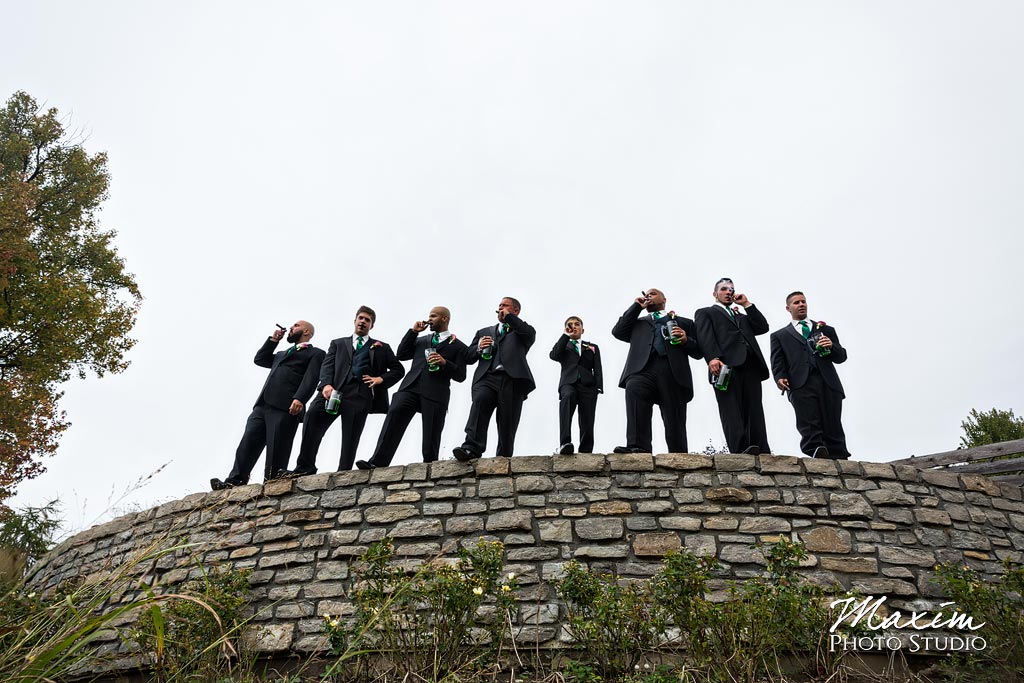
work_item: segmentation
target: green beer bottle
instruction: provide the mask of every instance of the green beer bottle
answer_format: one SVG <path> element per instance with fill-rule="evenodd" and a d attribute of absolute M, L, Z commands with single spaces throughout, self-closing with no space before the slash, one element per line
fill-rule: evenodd
<path fill-rule="evenodd" d="M 325 406 L 325 412 L 332 415 L 337 415 L 340 411 L 340 406 L 341 398 L 339 390 L 335 388 L 333 389 L 330 397 Z"/>

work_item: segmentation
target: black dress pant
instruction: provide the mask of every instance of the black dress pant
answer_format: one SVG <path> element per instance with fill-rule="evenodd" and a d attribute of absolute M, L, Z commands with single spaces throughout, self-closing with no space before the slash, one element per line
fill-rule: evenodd
<path fill-rule="evenodd" d="M 267 450 L 264 479 L 269 479 L 275 472 L 287 469 L 293 441 L 299 422 L 299 416 L 292 416 L 288 412 L 261 403 L 254 407 L 246 422 L 244 432 L 236 451 L 233 466 L 227 479 L 247 482 L 260 455 L 265 446 Z"/>
<path fill-rule="evenodd" d="M 725 392 L 713 388 L 717 400 L 721 422 L 728 447 L 731 453 L 741 453 L 751 446 L 757 446 L 762 454 L 770 454 L 770 448 L 768 444 L 762 401 L 762 381 L 753 368 L 743 365 L 733 367 L 729 386 Z"/>
<path fill-rule="evenodd" d="M 653 352 L 643 370 L 630 376 L 625 386 L 626 420 L 626 447 L 639 449 L 643 452 L 653 452 L 652 420 L 654 403 L 658 404 L 662 415 L 667 446 L 670 452 L 687 453 L 686 418 L 686 395 L 683 388 L 675 381 L 667 358 Z"/>
<path fill-rule="evenodd" d="M 496 456 L 509 457 L 513 455 L 515 438 L 525 397 L 516 393 L 513 380 L 503 371 L 489 371 L 472 388 L 472 404 L 465 431 L 467 437 L 462 447 L 482 455 L 486 449 L 487 433 L 491 415 L 496 411 L 498 438 Z"/>
<path fill-rule="evenodd" d="M 817 447 L 824 446 L 832 459 L 847 459 L 850 455 L 847 449 L 844 430 L 841 423 L 842 395 L 829 387 L 816 369 L 812 369 L 804 385 L 789 392 L 789 399 L 795 411 L 797 428 L 801 436 L 800 450 L 807 455 L 812 455 Z"/>
<path fill-rule="evenodd" d="M 375 451 L 369 462 L 378 467 L 389 466 L 412 418 L 418 411 L 422 416 L 422 456 L 424 462 L 438 461 L 441 437 L 446 417 L 447 406 L 436 401 L 425 398 L 415 391 L 399 391 L 393 397 L 380 434 Z"/>
<path fill-rule="evenodd" d="M 572 419 L 577 407 L 579 408 L 579 428 L 580 432 L 579 453 L 592 453 L 594 442 L 594 428 L 596 411 L 597 393 L 596 388 L 590 387 L 582 387 L 578 384 L 564 385 L 559 388 L 559 407 L 560 445 L 572 443 L 571 429 Z"/>
<path fill-rule="evenodd" d="M 342 397 L 339 414 L 335 415 L 328 414 L 325 409 L 326 403 L 321 393 L 312 403 L 305 418 L 299 454 L 295 469 L 304 472 L 316 472 L 316 458 L 323 437 L 335 419 L 340 417 L 342 434 L 341 452 L 338 471 L 349 471 L 353 466 L 361 435 L 371 407 L 371 395 L 365 387 L 351 380 L 342 388 Z"/>

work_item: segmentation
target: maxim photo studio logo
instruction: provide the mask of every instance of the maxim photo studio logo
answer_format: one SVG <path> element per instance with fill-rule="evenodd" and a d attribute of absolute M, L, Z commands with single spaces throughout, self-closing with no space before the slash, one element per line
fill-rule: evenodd
<path fill-rule="evenodd" d="M 883 606 L 887 597 L 868 596 L 863 598 L 851 597 L 836 600 L 829 604 L 833 610 L 839 609 L 839 616 L 830 627 L 829 651 L 882 652 L 900 650 L 915 653 L 969 653 L 983 651 L 987 644 L 984 638 L 974 633 L 984 626 L 984 622 L 976 624 L 971 617 L 954 610 L 944 612 L 943 608 L 954 606 L 954 602 L 943 602 L 934 614 L 927 611 L 904 614 L 897 610 L 890 612 Z"/>

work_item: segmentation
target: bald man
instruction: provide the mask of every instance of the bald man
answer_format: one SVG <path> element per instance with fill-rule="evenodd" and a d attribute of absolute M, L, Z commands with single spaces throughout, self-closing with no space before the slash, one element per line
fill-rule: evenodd
<path fill-rule="evenodd" d="M 517 298 L 503 297 L 497 307 L 497 324 L 478 330 L 466 353 L 466 365 L 478 364 L 472 382 L 472 403 L 465 431 L 467 435 L 462 446 L 453 448 L 453 454 L 458 461 L 467 461 L 481 457 L 486 448 L 488 427 L 492 414 L 496 413 L 498 437 L 496 452 L 497 457 L 512 457 L 515 438 L 520 420 L 523 402 L 535 388 L 535 382 L 526 357 L 536 338 L 536 330 L 519 317 L 521 305 Z"/>
<path fill-rule="evenodd" d="M 275 349 L 285 334 L 284 328 L 278 327 L 255 354 L 254 364 L 271 369 L 245 426 L 242 438 L 237 448 L 233 467 L 225 480 L 214 478 L 209 482 L 214 491 L 247 484 L 252 470 L 265 446 L 267 449 L 264 480 L 286 473 L 294 437 L 305 410 L 305 405 L 317 387 L 320 368 L 326 353 L 308 343 L 314 333 L 313 324 L 299 319 L 288 331 L 287 340 L 291 345 L 288 349 L 275 353 Z"/>
<path fill-rule="evenodd" d="M 424 462 L 438 461 L 441 437 L 450 396 L 450 381 L 463 382 L 467 376 L 464 356 L 467 346 L 449 332 L 451 313 L 447 307 L 438 306 L 431 309 L 426 321 L 415 321 L 397 347 L 397 360 L 412 360 L 412 366 L 394 395 L 382 428 L 374 454 L 369 461 L 360 460 L 355 463 L 359 469 L 371 469 L 390 465 L 405 432 L 415 413 L 419 412 L 422 417 L 422 456 Z M 431 334 L 417 336 L 429 327 Z"/>
<path fill-rule="evenodd" d="M 689 358 L 702 358 L 693 320 L 665 311 L 667 300 L 661 289 L 650 288 L 634 301 L 618 320 L 612 331 L 613 337 L 630 345 L 619 384 L 625 391 L 626 419 L 626 445 L 613 448 L 615 453 L 647 453 L 653 451 L 652 415 L 654 403 L 660 407 L 668 450 L 673 453 L 684 453 L 688 451 L 686 428 L 687 404 L 693 399 L 693 386 Z"/>

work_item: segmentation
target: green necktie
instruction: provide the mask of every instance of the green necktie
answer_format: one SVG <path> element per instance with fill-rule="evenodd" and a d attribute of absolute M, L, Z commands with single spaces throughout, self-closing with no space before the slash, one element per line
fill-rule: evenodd
<path fill-rule="evenodd" d="M 804 320 L 800 321 L 800 325 L 802 329 L 802 334 L 805 339 L 808 339 L 810 336 L 810 327 L 808 323 Z"/>
<path fill-rule="evenodd" d="M 501 329 L 501 333 L 502 337 L 505 334 L 509 331 L 509 324 L 507 323 L 503 323 Z"/>
<path fill-rule="evenodd" d="M 438 346 L 440 340 L 439 333 L 435 332 L 432 336 L 431 341 L 431 346 L 434 347 Z"/>
<path fill-rule="evenodd" d="M 356 351 L 360 350 L 363 346 L 364 345 L 363 336 L 362 338 L 361 336 L 357 338 Z"/>
<path fill-rule="evenodd" d="M 652 313 L 652 316 L 655 321 L 659 320 L 661 316 L 661 312 L 660 311 L 656 311 Z"/>
<path fill-rule="evenodd" d="M 579 346 L 579 341 L 574 339 L 570 341 L 574 345 L 574 349 L 579 355 L 580 351 Z"/>
<path fill-rule="evenodd" d="M 294 345 L 288 349 L 286 353 L 286 357 L 287 356 L 291 355 L 294 351 L 296 351 L 298 347 L 297 345 Z"/>

